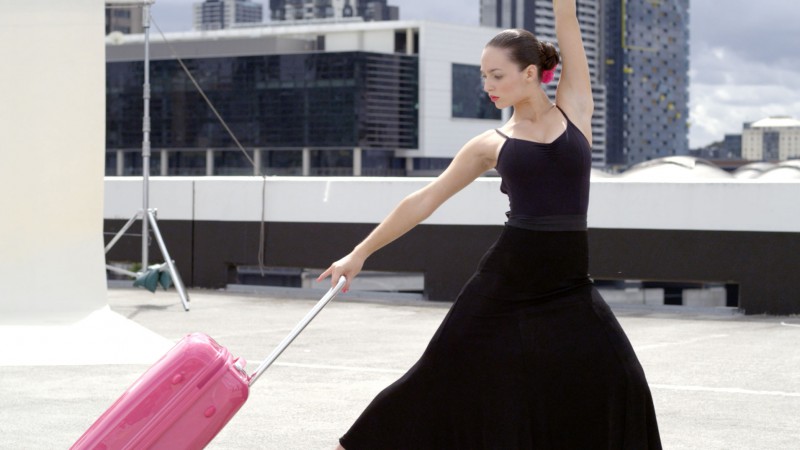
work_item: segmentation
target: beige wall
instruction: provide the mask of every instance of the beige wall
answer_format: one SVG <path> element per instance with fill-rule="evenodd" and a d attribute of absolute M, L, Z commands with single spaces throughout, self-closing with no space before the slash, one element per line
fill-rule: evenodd
<path fill-rule="evenodd" d="M 758 128 L 751 128 L 743 130 L 742 153 L 743 159 L 759 161 L 764 159 L 763 150 L 763 132 L 780 132 L 779 145 L 779 156 L 780 161 L 800 158 L 800 127 L 760 127 Z"/>
<path fill-rule="evenodd" d="M 759 161 L 763 159 L 763 136 L 761 128 L 751 128 L 743 130 L 742 149 L 742 155 L 743 159 L 755 161 Z"/>
<path fill-rule="evenodd" d="M 795 159 L 800 158 L 800 127 L 791 127 L 781 131 L 779 147 L 779 159 L 784 160 Z"/>
<path fill-rule="evenodd" d="M 0 100 L 0 215 L 0 324 L 45 323 L 75 320 L 107 304 L 102 233 L 105 113 L 104 4 L 101 0 L 0 1 Z"/>

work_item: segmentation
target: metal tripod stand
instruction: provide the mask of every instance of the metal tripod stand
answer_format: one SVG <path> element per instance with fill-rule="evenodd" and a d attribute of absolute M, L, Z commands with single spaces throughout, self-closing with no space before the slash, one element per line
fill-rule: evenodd
<path fill-rule="evenodd" d="M 151 151 L 150 140 L 150 99 L 149 58 L 150 6 L 155 0 L 122 1 L 114 0 L 106 0 L 106 5 L 117 6 L 142 6 L 142 21 L 144 36 L 143 129 L 142 155 L 143 187 L 143 207 L 117 233 L 105 248 L 106 255 L 137 219 L 142 219 L 142 271 L 148 270 L 149 228 L 152 227 L 152 232 L 156 239 L 170 275 L 178 293 L 185 311 L 189 310 L 189 299 L 180 276 L 169 254 L 156 220 L 156 209 L 149 206 L 149 184 Z M 112 266 L 106 265 L 107 270 L 136 278 L 139 274 Z"/>

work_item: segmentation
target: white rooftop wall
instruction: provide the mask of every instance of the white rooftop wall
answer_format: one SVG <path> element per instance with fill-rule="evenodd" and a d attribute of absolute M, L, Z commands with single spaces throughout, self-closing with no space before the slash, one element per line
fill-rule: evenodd
<path fill-rule="evenodd" d="M 754 180 L 683 180 L 635 181 L 616 178 L 592 178 L 588 224 L 593 228 L 789 232 L 800 232 L 800 208 L 794 207 L 800 195 L 800 180 L 775 182 Z M 266 177 L 265 220 L 273 222 L 347 223 L 378 223 L 407 195 L 429 183 L 429 178 L 294 177 Z M 151 185 L 151 204 L 159 208 L 159 219 L 216 221 L 261 221 L 263 179 L 259 177 L 155 177 Z M 508 207 L 508 198 L 499 191 L 500 178 L 480 178 L 458 193 L 423 223 L 430 224 L 503 225 Z M 141 201 L 138 189 L 142 180 L 133 178 L 106 178 L 105 218 L 125 220 Z"/>
<path fill-rule="evenodd" d="M 354 51 L 362 51 L 384 53 L 394 53 L 394 37 L 395 33 L 394 29 L 368 29 L 366 30 L 352 30 L 337 32 L 330 32 L 325 34 L 325 52 Z"/>

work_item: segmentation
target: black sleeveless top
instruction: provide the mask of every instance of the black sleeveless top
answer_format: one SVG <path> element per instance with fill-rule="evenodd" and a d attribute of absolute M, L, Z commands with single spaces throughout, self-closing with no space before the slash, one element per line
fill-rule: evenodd
<path fill-rule="evenodd" d="M 591 165 L 591 146 L 584 135 L 569 119 L 559 107 L 567 122 L 566 130 L 551 143 L 542 143 L 510 137 L 497 130 L 506 140 L 500 150 L 497 160 L 496 169 L 502 178 L 501 191 L 509 196 L 510 208 L 507 224 L 524 228 L 549 231 L 570 230 L 586 230 L 586 215 L 588 206 Z"/>

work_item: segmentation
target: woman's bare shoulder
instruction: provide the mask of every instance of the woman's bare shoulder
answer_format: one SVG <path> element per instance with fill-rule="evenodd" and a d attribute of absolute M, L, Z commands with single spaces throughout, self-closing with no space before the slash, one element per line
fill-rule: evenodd
<path fill-rule="evenodd" d="M 498 133 L 497 129 L 489 129 L 472 138 L 464 147 L 463 150 L 473 152 L 481 155 L 491 160 L 495 159 L 497 151 L 501 145 L 505 142 L 505 137 Z"/>

